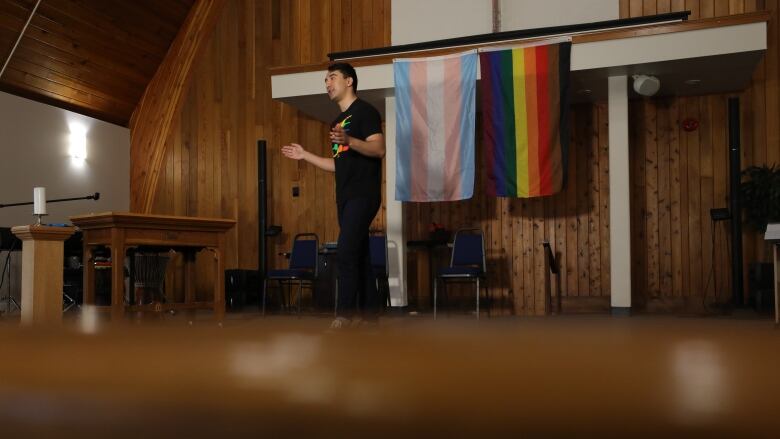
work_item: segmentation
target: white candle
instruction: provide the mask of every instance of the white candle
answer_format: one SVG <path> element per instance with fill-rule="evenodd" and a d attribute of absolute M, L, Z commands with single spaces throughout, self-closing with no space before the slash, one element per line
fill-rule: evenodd
<path fill-rule="evenodd" d="M 34 215 L 46 215 L 46 198 L 45 187 L 34 187 Z"/>

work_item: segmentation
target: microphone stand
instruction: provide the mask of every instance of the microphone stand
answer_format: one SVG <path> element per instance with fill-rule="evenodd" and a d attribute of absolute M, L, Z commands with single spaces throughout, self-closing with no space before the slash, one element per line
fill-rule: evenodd
<path fill-rule="evenodd" d="M 51 200 L 46 200 L 46 203 L 65 202 L 69 201 L 86 200 L 94 200 L 96 201 L 100 199 L 100 193 L 96 191 L 93 195 L 89 195 L 84 197 L 80 197 L 66 198 Z M 21 203 L 0 204 L 0 208 L 19 206 L 28 205 L 33 205 L 35 202 L 19 202 Z"/>
<path fill-rule="evenodd" d="M 20 304 L 12 297 L 11 282 L 10 257 L 16 246 L 17 240 L 14 240 L 11 245 L 11 246 L 7 252 L 6 258 L 3 264 L 3 268 L 2 273 L 0 276 L 0 289 L 4 283 L 6 270 L 8 273 L 8 294 L 6 298 L 7 301 L 6 312 L 9 315 L 12 310 L 11 305 L 13 304 L 18 310 L 22 310 Z"/>
<path fill-rule="evenodd" d="M 7 302 L 6 313 L 10 313 L 12 303 L 18 310 L 22 310 L 20 304 L 12 297 L 11 284 L 10 255 L 15 249 L 17 240 L 14 240 L 7 252 L 7 255 L 3 267 L 2 274 L 0 274 L 0 287 L 2 287 L 3 281 L 5 278 L 5 272 L 8 271 L 8 296 L 4 298 Z M 47 204 L 51 203 L 84 200 L 94 200 L 96 201 L 100 199 L 100 192 L 95 192 L 94 194 L 82 197 L 76 197 L 51 200 L 47 200 Z M 0 208 L 20 206 L 33 205 L 35 202 L 19 202 L 21 203 L 0 204 Z M 38 225 L 40 225 L 40 215 L 38 215 Z"/>

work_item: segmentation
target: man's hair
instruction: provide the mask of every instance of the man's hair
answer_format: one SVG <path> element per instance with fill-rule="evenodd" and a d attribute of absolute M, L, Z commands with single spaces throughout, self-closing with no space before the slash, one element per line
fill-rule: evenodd
<path fill-rule="evenodd" d="M 348 63 L 339 62 L 341 63 L 334 63 L 328 66 L 328 72 L 332 72 L 337 71 L 341 72 L 344 77 L 353 79 L 353 91 L 357 92 L 358 80 L 355 68 Z"/>

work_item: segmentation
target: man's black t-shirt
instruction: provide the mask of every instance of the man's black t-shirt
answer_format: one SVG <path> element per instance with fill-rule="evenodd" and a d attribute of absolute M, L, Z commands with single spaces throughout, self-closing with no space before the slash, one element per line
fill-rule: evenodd
<path fill-rule="evenodd" d="M 363 197 L 381 201 L 381 159 L 364 155 L 345 145 L 332 144 L 332 153 L 335 164 L 337 204 L 341 205 L 348 200 Z M 365 141 L 371 135 L 381 133 L 381 116 L 375 108 L 366 102 L 358 98 L 351 104 L 347 110 L 341 113 L 331 125 L 333 127 L 340 124 L 348 136 Z"/>

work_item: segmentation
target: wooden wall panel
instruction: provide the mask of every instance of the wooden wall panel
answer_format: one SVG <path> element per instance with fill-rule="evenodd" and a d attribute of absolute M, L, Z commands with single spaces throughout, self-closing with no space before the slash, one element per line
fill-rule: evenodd
<path fill-rule="evenodd" d="M 709 215 L 710 208 L 728 206 L 728 159 L 725 111 L 728 94 L 679 98 L 660 98 L 631 102 L 630 110 L 633 298 L 637 307 L 651 311 L 697 309 L 730 300 L 730 276 L 725 223 L 712 225 Z M 542 200 L 494 200 L 483 196 L 482 176 L 477 176 L 475 198 L 466 202 L 430 205 L 424 203 L 407 205 L 409 239 L 424 239 L 427 235 L 426 225 L 437 218 L 449 218 L 448 229 L 474 224 L 485 229 L 490 271 L 488 290 L 495 298 L 513 297 L 506 301 L 517 314 L 539 314 L 542 308 L 541 253 L 538 243 L 548 238 L 559 257 L 564 306 L 580 302 L 602 306 L 598 299 L 609 297 L 609 235 L 607 105 L 600 103 L 572 108 L 572 154 L 569 172 L 570 183 L 564 193 Z M 759 66 L 751 88 L 742 93 L 743 165 L 780 162 L 780 135 L 777 123 L 778 116 L 776 15 L 771 18 L 769 35 L 770 41 L 766 61 Z M 764 2 L 732 0 L 620 0 L 621 17 L 690 10 L 692 19 L 763 10 Z M 745 231 L 745 263 L 769 258 L 765 246 L 754 232 Z M 420 291 L 409 291 L 414 303 L 424 306 L 427 300 L 427 279 L 409 284 Z M 690 116 L 699 119 L 701 128 L 689 134 L 680 128 L 681 121 Z M 424 277 L 428 267 L 422 262 L 409 272 Z M 511 264 L 500 263 L 511 250 Z M 770 10 L 776 10 L 776 1 L 765 2 Z M 508 208 L 495 209 L 495 203 L 508 203 Z M 474 217 L 459 213 L 470 209 Z"/>
<path fill-rule="evenodd" d="M 131 187 L 130 208 L 132 212 L 151 213 L 157 191 L 169 137 L 172 132 L 172 123 L 180 110 L 192 74 L 193 66 L 203 46 L 210 36 L 216 20 L 222 11 L 225 0 L 201 0 L 194 5 L 173 43 L 165 59 L 146 88 L 130 120 L 131 138 L 130 163 L 130 182 Z M 202 113 L 204 125 L 212 123 L 212 119 L 206 115 L 215 110 L 212 106 Z"/>
<path fill-rule="evenodd" d="M 571 135 L 572 139 L 568 175 L 569 183 L 564 191 L 554 196 L 536 199 L 498 199 L 485 196 L 482 148 L 478 144 L 477 167 L 474 199 L 448 203 L 409 203 L 404 206 L 409 240 L 427 239 L 430 221 L 441 222 L 450 230 L 468 227 L 481 227 L 485 233 L 488 268 L 487 288 L 491 297 L 491 314 L 538 315 L 544 313 L 544 254 L 541 242 L 549 241 L 561 266 L 561 289 L 565 299 L 564 306 L 578 302 L 600 303 L 609 300 L 608 162 L 607 104 L 573 106 Z M 410 274 L 416 280 L 410 283 L 410 302 L 424 309 L 429 305 L 427 263 L 424 259 L 419 263 L 411 262 Z M 473 288 L 449 288 L 452 301 L 463 309 L 473 308 Z"/>
<path fill-rule="evenodd" d="M 269 141 L 269 172 L 273 169 L 273 177 L 269 179 L 269 223 L 282 225 L 284 234 L 269 241 L 269 263 L 273 266 L 282 266 L 287 262 L 277 254 L 289 250 L 291 237 L 297 232 L 310 231 L 317 233 L 322 242 L 335 241 L 339 235 L 335 202 L 335 184 L 333 174 L 321 171 L 303 162 L 294 162 L 282 157 L 279 148 L 289 142 L 302 143 L 309 151 L 328 156 L 327 125 L 299 113 L 289 106 L 266 98 L 257 102 L 257 111 L 272 116 L 256 117 L 257 128 Z M 289 1 L 281 0 L 277 2 L 258 2 L 272 20 L 279 20 L 280 35 L 276 39 L 271 33 L 258 29 L 258 39 L 262 34 L 263 43 L 257 46 L 257 71 L 258 83 L 266 87 L 265 96 L 270 96 L 270 78 L 267 68 L 274 66 L 304 64 L 326 61 L 329 52 L 389 45 L 389 19 L 390 1 L 346 0 L 329 0 L 325 1 L 303 0 Z M 371 227 L 384 230 L 384 207 Z M 300 196 L 294 199 L 291 194 L 294 186 L 299 188 Z M 258 9 L 257 20 L 263 19 Z"/>
<path fill-rule="evenodd" d="M 183 93 L 183 106 L 175 113 L 165 138 L 164 157 L 159 167 L 160 175 L 151 205 L 154 213 L 235 218 L 239 222 L 228 235 L 226 268 L 256 269 L 258 265 L 257 139 L 268 141 L 269 223 L 283 226 L 283 235 L 269 239 L 269 266 L 283 267 L 287 262 L 278 254 L 288 250 L 294 233 L 309 231 L 317 233 L 322 241 L 335 241 L 338 233 L 333 174 L 281 157 L 280 146 L 295 141 L 322 155 L 328 154 L 327 125 L 298 113 L 293 107 L 271 100 L 269 67 L 326 61 L 328 52 L 389 45 L 390 0 L 227 0 L 212 34 L 193 66 L 193 78 Z M 198 281 L 198 296 L 208 294 L 210 259 L 206 254 L 198 256 L 203 278 Z M 384 229 L 384 208 L 371 227 Z M 361 14 L 357 17 L 342 17 L 342 11 Z M 292 198 L 292 187 L 299 187 L 300 197 Z"/>
<path fill-rule="evenodd" d="M 644 139 L 632 138 L 632 200 L 643 200 L 632 205 L 632 219 L 640 219 L 644 224 L 632 228 L 635 296 L 651 305 L 660 303 L 659 309 L 699 308 L 727 302 L 731 298 L 730 287 L 729 230 L 726 222 L 712 224 L 709 212 L 711 208 L 728 207 L 728 161 L 727 98 L 738 95 L 741 104 L 742 166 L 780 163 L 780 95 L 778 91 L 778 43 L 777 18 L 778 2 L 774 0 L 620 0 L 621 17 L 632 17 L 665 10 L 668 2 L 671 11 L 691 10 L 691 19 L 744 13 L 767 9 L 773 14 L 768 26 L 768 51 L 756 71 L 751 86 L 741 93 L 679 98 L 649 99 L 631 106 L 631 131 L 647 133 Z M 769 260 L 769 252 L 758 233 L 744 229 L 744 268 L 752 262 Z M 680 128 L 681 121 L 690 117 L 700 120 L 700 129 L 689 133 Z M 745 286 L 747 295 L 747 274 L 745 270 Z"/>
<path fill-rule="evenodd" d="M 302 115 L 289 106 L 271 100 L 268 67 L 326 61 L 326 52 L 388 45 L 390 40 L 390 0 L 375 1 L 361 0 L 230 0 L 202 57 L 197 60 L 197 74 L 172 125 L 154 209 L 162 213 L 196 215 L 213 214 L 239 219 L 229 241 L 228 268 L 257 268 L 256 138 L 268 139 L 270 223 L 281 225 L 285 232 L 269 242 L 272 267 L 286 264 L 277 253 L 288 250 L 293 233 L 314 230 L 324 242 L 337 238 L 333 175 L 281 158 L 278 147 L 294 140 L 321 154 L 327 154 L 327 126 Z M 638 307 L 649 309 L 679 309 L 728 300 L 729 275 L 725 246 L 727 230 L 710 224 L 708 208 L 727 206 L 727 151 L 725 121 L 726 95 L 640 100 L 630 104 L 633 299 Z M 475 198 L 457 203 L 408 203 L 404 209 L 406 239 L 426 239 L 430 222 L 440 222 L 450 229 L 475 226 L 485 230 L 492 314 L 540 315 L 544 308 L 542 240 L 549 240 L 560 263 L 564 310 L 605 308 L 609 302 L 609 258 L 608 115 L 606 103 L 572 107 L 571 152 L 568 171 L 569 183 L 564 192 L 541 200 L 485 198 L 482 149 L 478 146 Z M 767 56 L 758 68 L 752 86 L 742 94 L 743 165 L 780 162 L 780 132 L 778 127 L 777 0 L 619 0 L 622 17 L 689 9 L 693 18 L 748 12 L 767 8 L 773 11 Z M 427 256 L 410 252 L 408 269 L 410 306 L 425 309 L 430 306 Z M 745 262 L 769 257 L 758 235 L 747 232 L 745 240 Z M 453 305 L 468 309 L 474 306 L 471 290 L 454 288 L 451 292 Z M 688 134 L 679 127 L 688 116 L 700 119 L 700 130 Z M 384 229 L 384 207 L 373 226 Z M 300 197 L 292 198 L 292 187 L 300 188 Z"/>

